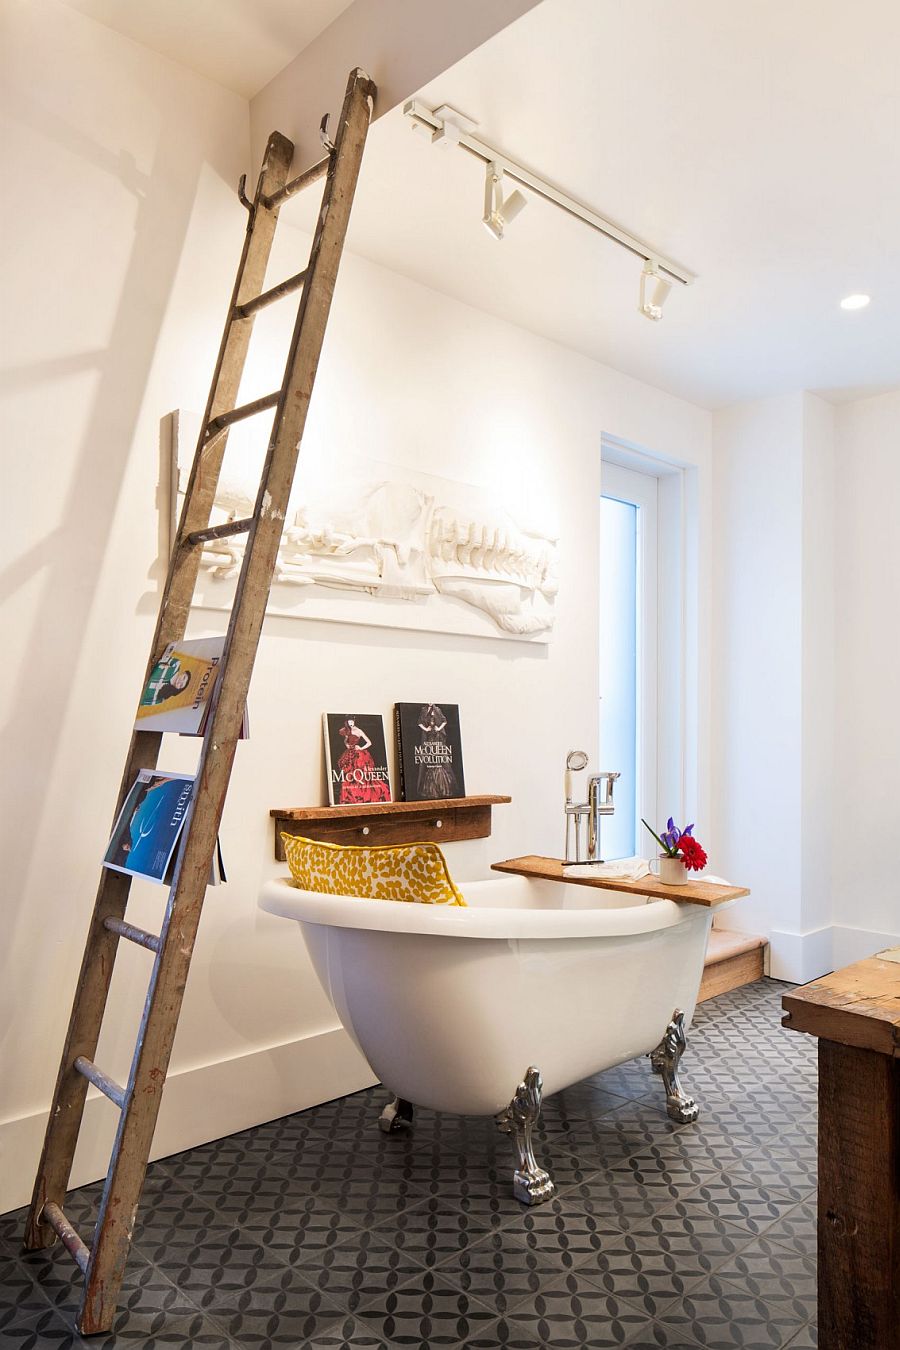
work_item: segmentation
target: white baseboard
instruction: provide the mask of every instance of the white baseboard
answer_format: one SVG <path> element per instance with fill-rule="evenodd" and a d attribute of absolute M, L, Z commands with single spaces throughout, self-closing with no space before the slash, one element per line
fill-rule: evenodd
<path fill-rule="evenodd" d="M 360 1089 L 377 1081 L 370 1067 L 341 1026 L 297 1040 L 209 1064 L 173 1072 L 167 1080 L 150 1159 L 158 1159 Z M 29 1202 L 47 1119 L 47 1109 L 0 1123 L 0 1215 Z M 105 1097 L 90 1088 L 85 1110 L 84 1123 L 69 1185 L 76 1188 L 106 1175 L 118 1112 Z"/>
<path fill-rule="evenodd" d="M 772 978 L 798 984 L 806 983 L 834 969 L 833 953 L 833 930 L 831 925 L 804 933 L 781 930 L 773 930 L 770 935 L 769 973 Z"/>
<path fill-rule="evenodd" d="M 773 930 L 770 935 L 769 974 L 776 979 L 802 984 L 818 978 L 828 972 L 863 959 L 889 947 L 900 945 L 900 935 L 838 925 L 830 925 L 805 933 L 799 933 L 782 930 Z"/>

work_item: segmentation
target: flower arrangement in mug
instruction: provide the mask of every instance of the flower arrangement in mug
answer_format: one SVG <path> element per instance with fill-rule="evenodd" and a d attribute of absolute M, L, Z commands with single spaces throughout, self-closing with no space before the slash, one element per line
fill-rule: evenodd
<path fill-rule="evenodd" d="M 707 854 L 701 845 L 693 836 L 694 825 L 690 824 L 681 831 L 675 824 L 673 818 L 669 816 L 666 831 L 659 836 L 642 817 L 642 822 L 660 846 L 665 856 L 672 858 L 679 858 L 686 870 L 701 871 L 707 864 Z"/>

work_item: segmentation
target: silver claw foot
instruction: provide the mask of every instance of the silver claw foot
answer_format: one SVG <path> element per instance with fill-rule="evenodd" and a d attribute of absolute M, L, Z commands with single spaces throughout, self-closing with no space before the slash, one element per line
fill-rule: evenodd
<path fill-rule="evenodd" d="M 555 1186 L 548 1172 L 538 1166 L 533 1149 L 533 1128 L 540 1116 L 542 1101 L 542 1080 L 538 1069 L 532 1066 L 527 1070 L 524 1081 L 520 1084 L 509 1106 L 497 1115 L 496 1122 L 502 1132 L 511 1135 L 517 1164 L 513 1177 L 513 1194 L 516 1199 L 527 1205 L 536 1205 L 550 1200 L 555 1194 Z"/>
<path fill-rule="evenodd" d="M 662 1076 L 666 1094 L 667 1114 L 678 1123 L 692 1123 L 698 1119 L 699 1107 L 695 1100 L 683 1091 L 678 1076 L 678 1067 L 687 1044 L 686 1034 L 684 1028 L 684 1012 L 676 1009 L 660 1043 L 650 1054 L 651 1069 Z"/>
<path fill-rule="evenodd" d="M 379 1129 L 385 1133 L 394 1133 L 411 1131 L 413 1127 L 413 1105 L 409 1101 L 396 1097 L 384 1109 L 379 1117 L 378 1122 Z"/>

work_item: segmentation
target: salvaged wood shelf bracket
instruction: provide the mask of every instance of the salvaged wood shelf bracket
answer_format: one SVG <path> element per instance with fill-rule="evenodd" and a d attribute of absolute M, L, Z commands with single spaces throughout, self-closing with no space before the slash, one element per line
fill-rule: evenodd
<path fill-rule="evenodd" d="M 478 795 L 435 801 L 400 802 L 301 808 L 274 808 L 269 812 L 275 822 L 275 860 L 286 861 L 281 833 L 303 836 L 317 841 L 353 845 L 378 845 L 420 842 L 446 843 L 490 837 L 493 805 L 510 803 L 511 797 L 503 795 Z"/>

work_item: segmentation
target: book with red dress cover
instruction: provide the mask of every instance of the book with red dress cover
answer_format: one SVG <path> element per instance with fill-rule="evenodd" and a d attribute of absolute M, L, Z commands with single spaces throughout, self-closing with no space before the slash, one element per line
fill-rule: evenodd
<path fill-rule="evenodd" d="M 396 703 L 394 709 L 401 798 L 406 801 L 439 800 L 465 796 L 465 791 L 459 713 L 459 705 L 428 703 Z"/>
<path fill-rule="evenodd" d="M 324 713 L 323 718 L 326 768 L 329 802 L 333 805 L 390 802 L 392 798 L 383 717 L 379 715 L 334 713 Z"/>

